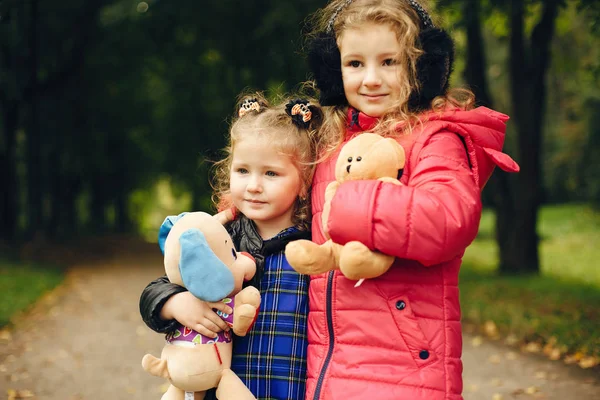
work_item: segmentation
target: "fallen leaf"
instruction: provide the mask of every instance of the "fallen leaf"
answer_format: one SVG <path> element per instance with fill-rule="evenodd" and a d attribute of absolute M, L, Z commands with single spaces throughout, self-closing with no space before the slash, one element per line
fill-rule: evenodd
<path fill-rule="evenodd" d="M 489 362 L 493 364 L 499 364 L 501 362 L 501 358 L 500 355 L 496 354 L 492 354 L 488 359 Z"/>
<path fill-rule="evenodd" d="M 503 395 L 499 393 L 495 393 L 492 397 L 492 400 L 502 400 L 504 399 Z"/>
<path fill-rule="evenodd" d="M 474 347 L 480 347 L 483 342 L 483 340 L 481 336 L 476 336 L 472 339 L 471 344 Z"/>
<path fill-rule="evenodd" d="M 22 390 L 8 389 L 7 392 L 8 396 L 8 400 L 17 400 L 30 398 L 34 397 L 34 393 L 29 390 Z"/>
<path fill-rule="evenodd" d="M 525 389 L 525 393 L 531 395 L 537 393 L 539 390 L 539 388 L 535 386 L 531 386 Z"/>
<path fill-rule="evenodd" d="M 537 379 L 546 380 L 548 376 L 547 377 L 547 372 L 543 371 L 537 371 L 535 374 L 535 378 Z"/>
<path fill-rule="evenodd" d="M 561 349 L 555 348 L 548 354 L 548 358 L 551 360 L 556 361 L 561 359 L 562 354 L 560 350 Z"/>
<path fill-rule="evenodd" d="M 518 358 L 518 354 L 515 352 L 511 352 L 513 351 L 506 353 L 506 359 L 511 360 L 516 360 Z"/>
<path fill-rule="evenodd" d="M 592 356 L 588 356 L 583 358 L 579 361 L 579 365 L 581 368 L 588 369 L 596 366 L 600 363 L 599 362 L 598 358 Z"/>
<path fill-rule="evenodd" d="M 6 329 L 2 329 L 1 331 L 0 329 L 0 340 L 6 341 L 10 341 L 12 338 L 11 332 Z"/>
<path fill-rule="evenodd" d="M 484 333 L 489 337 L 493 338 L 498 337 L 498 330 L 496 325 L 494 321 L 489 320 L 485 322 L 483 329 Z"/>
<path fill-rule="evenodd" d="M 510 334 L 506 337 L 505 342 L 506 344 L 510 346 L 517 344 L 519 342 L 519 338 L 515 335 L 514 334 Z"/>
<path fill-rule="evenodd" d="M 467 385 L 467 391 L 473 393 L 477 392 L 479 389 L 478 385 L 474 384 L 471 384 Z"/>
<path fill-rule="evenodd" d="M 538 353 L 540 352 L 542 348 L 540 344 L 536 342 L 529 342 L 524 346 L 523 350 L 530 353 Z"/>

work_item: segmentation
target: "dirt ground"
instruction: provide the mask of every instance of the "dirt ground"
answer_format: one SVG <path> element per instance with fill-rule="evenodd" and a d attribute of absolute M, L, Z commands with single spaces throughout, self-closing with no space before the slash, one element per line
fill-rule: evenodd
<path fill-rule="evenodd" d="M 132 400 L 159 399 L 166 386 L 164 380 L 148 375 L 141 367 L 141 359 L 147 352 L 159 357 L 164 337 L 146 328 L 139 315 L 138 306 L 139 295 L 147 283 L 162 273 L 161 261 L 156 247 L 139 245 L 103 260 L 76 263 L 69 271 L 65 283 L 45 297 L 25 315 L 17 318 L 15 330 L 0 333 L 0 399 L 83 400 L 127 399 Z M 497 400 L 520 399 L 572 400 L 600 399 L 600 377 L 597 371 L 583 370 L 575 366 L 568 366 L 559 361 L 550 361 L 539 356 L 521 353 L 518 349 L 465 334 L 463 355 L 464 367 L 464 400 Z"/>

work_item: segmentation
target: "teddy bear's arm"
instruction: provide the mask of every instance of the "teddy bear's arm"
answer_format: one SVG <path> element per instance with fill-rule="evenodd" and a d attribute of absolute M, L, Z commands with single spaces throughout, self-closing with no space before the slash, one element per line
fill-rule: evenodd
<path fill-rule="evenodd" d="M 333 181 L 326 187 L 324 199 L 324 206 L 321 217 L 322 219 L 322 225 L 323 233 L 327 239 L 329 239 L 328 228 L 328 220 L 331 210 L 331 202 L 341 182 Z"/>

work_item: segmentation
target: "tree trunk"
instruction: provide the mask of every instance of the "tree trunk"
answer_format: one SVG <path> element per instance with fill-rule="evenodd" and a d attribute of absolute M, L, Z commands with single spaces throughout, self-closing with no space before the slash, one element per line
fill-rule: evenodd
<path fill-rule="evenodd" d="M 0 194 L 0 240 L 4 240 L 8 242 L 12 242 L 16 239 L 17 231 L 17 219 L 19 214 L 18 197 L 18 182 L 16 164 L 17 164 L 16 151 L 16 139 L 19 117 L 19 109 L 17 103 L 3 102 L 0 103 L 2 114 L 3 146 L 0 153 L 0 170 L 4 176 L 2 187 Z"/>
<path fill-rule="evenodd" d="M 528 272 L 539 273 L 540 268 L 538 248 L 537 219 L 541 196 L 542 186 L 541 156 L 542 146 L 542 124 L 546 99 L 545 79 L 549 63 L 549 49 L 554 31 L 554 27 L 559 5 L 557 0 L 547 0 L 543 2 L 542 17 L 533 31 L 529 48 L 525 45 L 524 22 L 524 0 L 512 0 L 510 14 L 510 59 L 511 93 L 514 120 L 517 128 L 521 171 L 518 177 L 514 219 L 512 219 L 513 233 L 509 241 L 507 257 L 501 267 L 501 272 L 506 273 Z"/>
<path fill-rule="evenodd" d="M 29 81 L 30 93 L 28 97 L 29 103 L 29 110 L 27 130 L 27 192 L 28 204 L 27 208 L 28 222 L 26 231 L 27 237 L 33 237 L 38 233 L 44 231 L 43 216 L 42 165 L 41 138 L 39 130 L 37 89 L 38 83 L 37 75 L 38 67 L 38 47 L 37 34 L 38 4 L 38 0 L 30 0 L 30 5 L 29 36 L 28 40 L 30 57 L 29 60 Z"/>
<path fill-rule="evenodd" d="M 466 81 L 476 96 L 477 104 L 488 107 L 493 108 L 493 101 L 490 95 L 486 72 L 487 66 L 481 27 L 481 11 L 479 2 L 472 2 L 464 1 L 463 6 L 463 13 L 467 35 L 466 64 L 464 75 Z M 510 240 L 513 225 L 510 221 L 515 214 L 514 206 L 512 200 L 512 193 L 508 178 L 508 174 L 496 168 L 486 188 L 484 195 L 489 194 L 489 199 L 496 212 L 495 236 L 499 247 L 499 260 L 500 270 L 508 258 Z"/>

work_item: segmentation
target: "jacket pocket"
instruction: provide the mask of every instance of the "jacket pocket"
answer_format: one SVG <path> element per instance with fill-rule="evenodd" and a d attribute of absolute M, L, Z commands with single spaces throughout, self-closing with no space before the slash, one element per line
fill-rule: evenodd
<path fill-rule="evenodd" d="M 424 367 L 436 361 L 438 358 L 420 326 L 418 319 L 414 314 L 409 299 L 405 296 L 400 296 L 388 299 L 388 306 L 398 331 L 410 353 L 416 365 L 419 369 Z"/>

